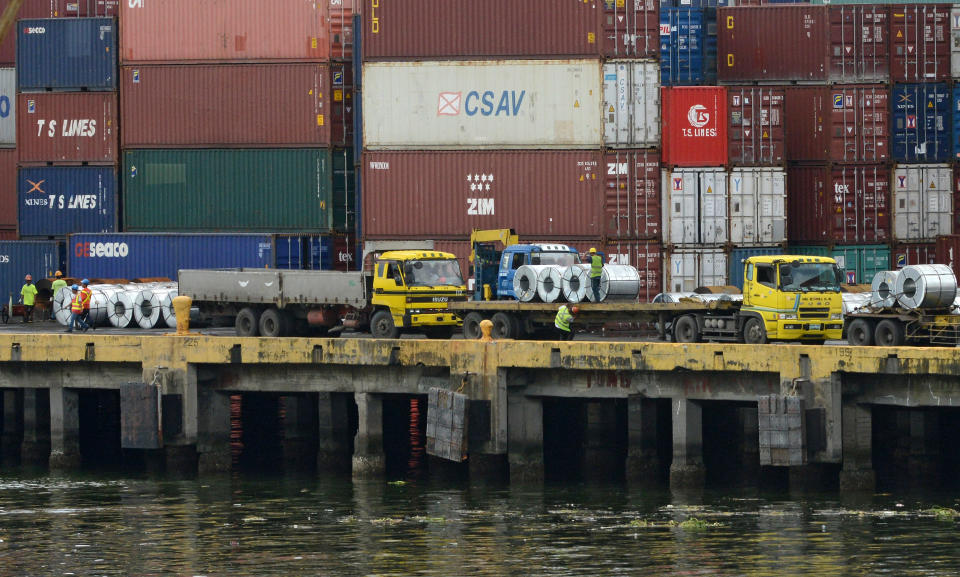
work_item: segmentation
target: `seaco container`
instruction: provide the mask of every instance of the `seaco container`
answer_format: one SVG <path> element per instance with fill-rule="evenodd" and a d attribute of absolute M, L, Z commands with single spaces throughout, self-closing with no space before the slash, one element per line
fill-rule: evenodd
<path fill-rule="evenodd" d="M 730 242 L 738 246 L 767 246 L 781 244 L 786 241 L 786 173 L 783 168 L 763 167 L 736 167 L 729 172 L 728 183 L 729 204 L 728 208 L 729 218 Z"/>
<path fill-rule="evenodd" d="M 946 83 L 913 83 L 894 85 L 892 96 L 893 131 L 891 136 L 893 143 L 893 159 L 898 162 L 946 162 L 952 158 L 953 144 L 952 109 L 954 105 L 951 89 Z"/>
<path fill-rule="evenodd" d="M 16 147 L 16 73 L 14 68 L 0 68 L 0 147 Z"/>
<path fill-rule="evenodd" d="M 20 296 L 20 290 L 24 283 L 25 274 L 31 274 L 35 281 L 42 278 L 51 278 L 56 270 L 62 270 L 64 260 L 63 243 L 54 241 L 0 241 L 0 300 L 5 307 L 8 303 L 11 294 L 15 303 Z"/>
<path fill-rule="evenodd" d="M 604 142 L 601 117 L 600 62 L 596 60 L 510 61 L 372 62 L 363 65 L 363 144 L 367 149 L 402 148 L 491 148 L 516 147 L 555 148 L 598 147 Z"/>
<path fill-rule="evenodd" d="M 118 15 L 120 0 L 27 0 L 22 3 L 16 16 L 20 19 L 110 17 Z M 17 35 L 11 30 L 0 43 L 0 65 L 13 66 L 16 61 L 16 53 Z M 0 14 L 6 7 L 11 0 L 0 0 Z"/>
<path fill-rule="evenodd" d="M 165 0 L 161 2 L 151 1 L 124 1 L 120 9 L 122 60 L 124 64 L 177 61 L 200 62 L 271 61 L 326 61 L 330 56 L 328 0 L 273 0 L 266 2 L 259 0 Z"/>
<path fill-rule="evenodd" d="M 659 67 L 655 61 L 641 60 L 606 61 L 603 65 L 603 113 L 604 145 L 611 147 L 658 147 L 660 142 Z"/>
<path fill-rule="evenodd" d="M 212 147 L 321 146 L 331 144 L 331 71 L 329 65 L 316 63 L 286 64 L 189 65 L 141 65 L 123 67 L 121 73 L 121 92 L 123 116 L 122 140 L 124 148 L 165 147 Z"/>
<path fill-rule="evenodd" d="M 12 148 L 0 149 L 0 240 L 4 231 L 17 230 L 17 207 L 18 203 L 17 186 L 17 150 Z"/>
<path fill-rule="evenodd" d="M 843 163 L 882 162 L 889 158 L 889 89 L 882 85 L 836 85 L 829 87 L 786 87 L 786 116 L 785 131 L 787 160 Z"/>
<path fill-rule="evenodd" d="M 892 195 L 892 210 L 894 219 L 893 240 L 903 242 L 932 242 L 940 235 L 953 234 L 954 190 L 953 167 L 949 164 L 899 164 L 894 168 Z"/>
<path fill-rule="evenodd" d="M 824 246 L 792 245 L 788 247 L 788 253 L 793 254 L 830 257 L 835 260 L 839 268 L 843 269 L 845 284 L 870 284 L 877 272 L 890 270 L 891 251 L 888 245 L 882 244 L 880 245 L 836 245 L 832 249 Z"/>
<path fill-rule="evenodd" d="M 628 265 L 636 268 L 639 274 L 639 302 L 652 302 L 655 296 L 663 291 L 663 260 L 660 242 L 651 240 L 610 240 L 606 245 L 605 251 L 606 262 L 614 264 Z"/>
<path fill-rule="evenodd" d="M 117 212 L 118 176 L 116 167 L 74 166 L 50 166 L 46 167 L 20 168 L 18 175 L 19 213 L 19 230 L 21 237 L 34 236 L 62 237 L 68 234 L 82 232 L 115 232 L 117 227 Z"/>
<path fill-rule="evenodd" d="M 94 278 L 126 279 L 166 277 L 176 281 L 180 269 L 227 268 L 247 267 L 262 268 L 274 266 L 272 236 L 268 234 L 148 234 L 116 233 L 112 234 L 73 234 L 67 238 L 67 276 Z"/>
<path fill-rule="evenodd" d="M 891 80 L 895 82 L 929 82 L 949 79 L 951 73 L 950 20 L 951 4 L 923 3 L 921 4 L 897 4 L 890 7 Z"/>
<path fill-rule="evenodd" d="M 514 228 L 523 238 L 560 236 L 600 238 L 604 229 L 603 203 L 601 198 L 603 182 L 603 155 L 598 151 L 396 151 L 390 152 L 364 151 L 362 159 L 362 228 L 366 238 L 466 238 L 472 229 Z"/>
<path fill-rule="evenodd" d="M 18 128 L 19 159 L 21 164 L 38 163 L 85 163 L 116 164 L 118 159 L 117 94 L 100 92 L 52 93 L 21 93 L 18 98 L 19 117 Z"/>
<path fill-rule="evenodd" d="M 727 88 L 728 132 L 728 153 L 730 165 L 782 165 L 784 161 L 784 107 L 785 93 L 782 88 L 732 86 Z"/>
<path fill-rule="evenodd" d="M 662 6 L 660 12 L 660 49 L 661 85 L 668 86 L 710 85 L 715 83 L 717 78 L 717 55 L 716 8 L 703 8 L 686 5 L 672 7 Z"/>
<path fill-rule="evenodd" d="M 116 24 L 113 18 L 58 18 L 52 19 L 20 20 L 17 27 L 18 37 L 17 60 L 17 83 L 19 92 L 52 90 L 75 91 L 115 91 L 117 68 Z"/>
<path fill-rule="evenodd" d="M 605 163 L 604 190 L 605 227 L 604 234 L 608 239 L 655 239 L 660 237 L 661 225 L 661 176 L 659 152 L 655 150 L 620 150 L 608 149 L 604 157 Z"/>
<path fill-rule="evenodd" d="M 606 0 L 600 4 L 602 45 L 603 55 L 609 58 L 657 58 L 659 54 L 659 30 L 660 0 L 639 0 L 631 2 L 620 2 L 612 0 Z"/>
<path fill-rule="evenodd" d="M 824 6 L 798 5 L 720 8 L 717 12 L 717 41 L 718 49 L 717 80 L 722 83 L 765 82 L 822 82 L 827 80 L 830 68 L 830 36 L 828 8 Z"/>
<path fill-rule="evenodd" d="M 892 247 L 891 252 L 891 268 L 896 269 L 901 269 L 907 266 L 923 264 L 939 264 L 936 251 L 937 245 L 935 241 L 931 243 L 899 243 Z"/>
<path fill-rule="evenodd" d="M 729 241 L 728 199 L 728 184 L 727 173 L 721 168 L 683 168 L 674 170 L 664 170 L 662 175 L 663 239 L 665 244 L 677 246 L 719 246 Z"/>
<path fill-rule="evenodd" d="M 664 272 L 663 277 L 664 292 L 691 292 L 702 286 L 722 286 L 727 284 L 728 266 L 728 258 L 723 249 L 698 247 L 699 248 L 687 248 L 665 252 L 663 259 Z"/>
<path fill-rule="evenodd" d="M 662 130 L 663 165 L 668 166 L 725 166 L 728 160 L 727 139 L 727 96 L 726 89 L 722 87 L 663 87 L 661 91 L 661 103 L 664 122 Z"/>
<path fill-rule="evenodd" d="M 203 149 L 125 150 L 123 157 L 123 223 L 128 232 L 166 231 L 232 231 L 243 232 L 266 231 L 328 232 L 331 226 L 332 178 L 331 149 Z"/>
<path fill-rule="evenodd" d="M 890 240 L 890 167 L 885 165 L 872 164 L 868 165 L 844 165 L 788 166 L 788 190 L 789 238 L 791 242 L 832 244 L 837 243 L 849 244 L 886 242 Z"/>
<path fill-rule="evenodd" d="M 836 83 L 853 83 L 888 82 L 890 77 L 889 6 L 869 4 L 854 5 L 834 5 L 829 8 L 830 44 L 830 58 L 829 81 Z"/>

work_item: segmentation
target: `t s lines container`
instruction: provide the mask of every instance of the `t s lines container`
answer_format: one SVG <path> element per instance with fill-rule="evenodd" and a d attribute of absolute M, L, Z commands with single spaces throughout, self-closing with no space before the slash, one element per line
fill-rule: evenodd
<path fill-rule="evenodd" d="M 786 87 L 786 122 L 785 127 L 787 161 L 850 163 L 867 162 L 885 162 L 889 157 L 890 121 L 889 89 L 883 85 L 835 85 L 831 87 Z"/>
<path fill-rule="evenodd" d="M 892 193 L 893 197 L 892 206 L 894 219 L 893 240 L 901 242 L 934 242 L 937 236 L 953 234 L 953 216 L 955 202 L 953 168 L 948 164 L 898 164 L 894 169 Z"/>
<path fill-rule="evenodd" d="M 0 148 L 5 147 L 16 147 L 16 73 L 14 68 L 0 68 Z"/>
<path fill-rule="evenodd" d="M 660 140 L 660 96 L 659 65 L 654 61 L 640 60 L 606 61 L 603 65 L 603 105 L 604 143 L 610 147 L 658 147 Z"/>
<path fill-rule="evenodd" d="M 693 246 L 718 246 L 726 243 L 729 239 L 728 198 L 728 183 L 727 174 L 722 168 L 684 168 L 672 170 L 664 170 L 662 178 L 663 238 L 664 244 L 684 247 Z"/>
<path fill-rule="evenodd" d="M 659 239 L 661 230 L 661 176 L 659 152 L 655 150 L 620 150 L 608 149 L 604 159 L 605 163 L 604 180 L 605 236 L 610 239 Z"/>
<path fill-rule="evenodd" d="M 117 87 L 117 59 L 116 26 L 114 18 L 58 18 L 54 19 L 20 20 L 17 27 L 18 37 L 17 62 L 17 85 L 20 92 L 53 90 L 68 91 L 115 91 Z"/>
<path fill-rule="evenodd" d="M 931 82 L 949 79 L 951 71 L 950 22 L 951 4 L 944 4 L 923 3 L 921 4 L 898 4 L 890 7 L 891 75 L 891 80 L 895 82 Z"/>
<path fill-rule="evenodd" d="M 767 246 L 781 244 L 786 241 L 786 169 L 769 167 L 738 167 L 730 170 L 728 180 L 730 242 L 737 246 Z"/>
<path fill-rule="evenodd" d="M 893 134 L 893 159 L 898 162 L 947 162 L 952 158 L 953 142 L 952 110 L 954 105 L 950 87 L 945 83 L 913 83 L 894 85 L 892 94 Z"/>
<path fill-rule="evenodd" d="M 785 93 L 782 88 L 739 86 L 731 86 L 727 88 L 728 130 L 728 152 L 730 165 L 782 165 L 784 161 L 784 107 Z"/>
<path fill-rule="evenodd" d="M 24 275 L 31 274 L 35 280 L 52 277 L 56 270 L 62 270 L 64 259 L 62 242 L 53 241 L 0 241 L 0 300 L 6 306 L 11 294 L 15 303 L 20 295 L 20 290 L 24 283 Z"/>
<path fill-rule="evenodd" d="M 53 92 L 21 94 L 17 97 L 20 112 L 18 120 L 19 159 L 22 164 L 37 163 L 81 163 L 116 164 L 118 160 L 117 97 L 116 92 L 84 92 L 68 93 Z"/>
<path fill-rule="evenodd" d="M 661 91 L 661 103 L 664 121 L 662 129 L 662 161 L 665 166 L 725 166 L 728 160 L 727 113 L 727 96 L 726 89 L 722 87 L 663 87 Z"/>
<path fill-rule="evenodd" d="M 840 165 L 788 166 L 788 237 L 791 242 L 826 244 L 862 244 L 887 242 L 891 239 L 890 228 L 890 192 L 891 170 L 888 165 Z"/>
<path fill-rule="evenodd" d="M 60 237 L 77 232 L 115 232 L 117 227 L 117 214 L 118 176 L 116 167 L 74 166 L 47 166 L 49 167 L 20 168 L 18 176 L 19 210 L 19 229 L 21 237 L 36 236 Z"/>
<path fill-rule="evenodd" d="M 717 77 L 717 25 L 715 8 L 702 8 L 687 5 L 674 7 L 662 6 L 660 12 L 660 50 L 661 84 L 665 86 L 686 86 L 715 84 Z"/>

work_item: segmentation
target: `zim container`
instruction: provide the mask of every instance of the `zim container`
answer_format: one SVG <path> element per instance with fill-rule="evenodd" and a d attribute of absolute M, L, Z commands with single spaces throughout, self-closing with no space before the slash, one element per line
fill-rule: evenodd
<path fill-rule="evenodd" d="M 725 87 L 662 87 L 661 92 L 661 103 L 663 120 L 662 139 L 662 161 L 665 166 L 724 166 L 728 163 L 727 108 L 727 95 Z"/>
<path fill-rule="evenodd" d="M 113 18 L 50 18 L 18 21 L 17 82 L 19 92 L 55 90 L 66 91 L 115 91 L 117 87 L 117 59 L 116 24 Z"/>
<path fill-rule="evenodd" d="M 45 167 L 21 168 L 18 174 L 19 212 L 19 230 L 21 237 L 36 236 L 59 237 L 78 232 L 115 232 L 117 227 L 117 212 L 118 176 L 116 167 L 74 166 L 49 166 Z"/>
<path fill-rule="evenodd" d="M 890 119 L 889 88 L 883 85 L 836 85 L 829 87 L 786 87 L 786 117 L 785 131 L 787 160 L 844 163 L 871 162 L 883 162 L 889 158 Z"/>
<path fill-rule="evenodd" d="M 873 164 L 869 165 L 828 165 L 788 166 L 788 236 L 791 242 L 823 244 L 860 244 L 886 242 L 890 241 L 890 194 L 891 168 L 886 165 Z"/>
<path fill-rule="evenodd" d="M 116 164 L 118 160 L 117 92 L 81 92 L 69 93 L 51 92 L 47 93 L 21 93 L 18 98 L 19 117 L 18 126 L 19 159 L 22 164 L 41 163 L 77 163 Z"/>
<path fill-rule="evenodd" d="M 635 267 L 639 273 L 640 281 L 639 302 L 652 302 L 653 298 L 663 290 L 663 261 L 660 242 L 653 240 L 616 240 L 607 242 L 605 250 L 606 262 L 614 264 L 629 265 Z"/>
<path fill-rule="evenodd" d="M 661 206 L 660 201 L 661 175 L 659 153 L 655 150 L 618 150 L 608 149 L 605 155 L 604 200 L 606 223 L 604 234 L 610 239 L 659 239 L 661 230 Z"/>

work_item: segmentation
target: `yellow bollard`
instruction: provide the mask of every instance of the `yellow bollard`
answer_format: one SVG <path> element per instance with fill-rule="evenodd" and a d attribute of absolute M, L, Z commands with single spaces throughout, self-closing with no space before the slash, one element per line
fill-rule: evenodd
<path fill-rule="evenodd" d="M 493 326 L 493 322 L 488 319 L 484 319 L 479 324 L 482 335 L 479 340 L 482 342 L 494 342 L 491 335 Z"/>
<path fill-rule="evenodd" d="M 192 299 L 187 296 L 180 295 L 172 299 L 172 303 L 175 313 L 177 329 L 176 335 L 189 335 L 190 310 L 192 303 Z"/>

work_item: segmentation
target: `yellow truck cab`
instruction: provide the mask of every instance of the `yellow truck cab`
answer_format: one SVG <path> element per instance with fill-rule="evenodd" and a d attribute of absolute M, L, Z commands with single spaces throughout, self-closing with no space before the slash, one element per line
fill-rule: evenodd
<path fill-rule="evenodd" d="M 818 342 L 842 338 L 843 324 L 842 299 L 840 290 L 841 272 L 833 258 L 802 255 L 752 256 L 745 261 L 742 313 L 744 318 L 742 332 L 745 343 L 763 343 L 769 340 L 784 340 Z"/>
<path fill-rule="evenodd" d="M 432 338 L 449 338 L 461 322 L 458 316 L 448 310 L 448 302 L 467 299 L 467 291 L 456 256 L 450 253 L 427 250 L 398 250 L 381 253 L 375 263 L 371 303 L 373 310 L 370 322 L 371 333 L 378 338 L 397 338 L 403 328 L 414 328 Z"/>

